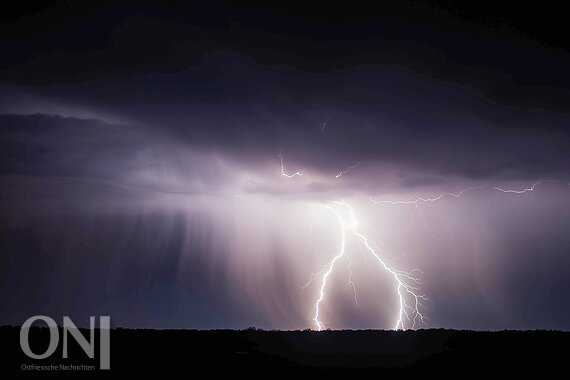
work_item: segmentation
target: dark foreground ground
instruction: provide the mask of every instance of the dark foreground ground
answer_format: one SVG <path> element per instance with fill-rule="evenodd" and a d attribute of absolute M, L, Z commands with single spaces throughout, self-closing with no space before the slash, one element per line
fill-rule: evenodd
<path fill-rule="evenodd" d="M 19 340 L 20 327 L 0 327 L 0 376 L 7 374 L 34 376 L 48 375 L 99 376 L 174 373 L 196 377 L 199 373 L 211 375 L 228 374 L 233 378 L 240 374 L 270 376 L 300 373 L 328 373 L 337 376 L 351 373 L 400 375 L 417 373 L 464 377 L 468 375 L 494 376 L 498 371 L 507 375 L 520 374 L 538 374 L 542 377 L 551 374 L 568 379 L 570 364 L 570 332 L 542 331 L 520 331 L 480 332 L 445 330 L 426 330 L 401 332 L 369 330 L 351 331 L 303 331 L 221 330 L 206 331 L 186 330 L 142 330 L 112 329 L 111 334 L 111 371 L 100 371 L 98 357 L 99 346 L 96 342 L 96 359 L 88 359 L 73 338 L 69 338 L 70 351 L 68 360 L 62 358 L 63 337 L 60 331 L 59 349 L 50 357 L 43 360 L 29 359 L 21 350 Z M 30 332 L 30 348 L 38 354 L 47 349 L 49 333 L 47 329 L 37 328 Z M 21 366 L 30 364 L 45 365 L 93 365 L 95 370 L 24 370 Z M 88 337 L 88 331 L 82 331 Z"/>

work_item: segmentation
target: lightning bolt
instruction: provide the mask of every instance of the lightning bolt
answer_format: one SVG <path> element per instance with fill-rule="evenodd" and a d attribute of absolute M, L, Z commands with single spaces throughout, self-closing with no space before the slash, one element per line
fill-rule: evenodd
<path fill-rule="evenodd" d="M 368 197 L 370 201 L 376 204 L 407 205 L 413 205 L 414 209 L 409 226 L 408 227 L 412 226 L 417 214 L 422 222 L 424 228 L 433 233 L 433 232 L 428 226 L 424 215 L 419 204 L 426 203 L 437 202 L 447 197 L 460 198 L 466 193 L 476 190 L 489 189 L 508 194 L 523 194 L 533 192 L 536 188 L 538 186 L 544 183 L 566 184 L 570 186 L 570 182 L 552 179 L 541 179 L 522 189 L 507 189 L 496 186 L 478 186 L 466 188 L 456 193 L 444 192 L 432 198 L 418 197 L 405 200 L 375 200 L 371 197 Z"/>
<path fill-rule="evenodd" d="M 370 201 L 376 204 L 406 205 L 414 205 L 414 210 L 408 228 L 412 226 L 415 219 L 417 215 L 421 221 L 424 228 L 432 233 L 432 236 L 436 234 L 431 230 L 427 224 L 426 219 L 420 207 L 420 203 L 427 203 L 436 202 L 446 197 L 460 198 L 464 194 L 471 191 L 481 189 L 484 187 L 480 186 L 476 187 L 470 187 L 462 190 L 456 193 L 444 192 L 432 198 L 428 198 L 420 197 L 404 200 L 375 200 L 370 197 L 369 198 Z"/>
<path fill-rule="evenodd" d="M 521 190 L 508 189 L 504 189 L 499 187 L 492 187 L 493 190 L 496 190 L 504 193 L 508 193 L 523 194 L 528 192 L 532 192 L 535 190 L 536 186 L 544 182 L 558 182 L 560 181 L 550 180 L 545 180 L 543 179 L 536 182 L 529 187 L 525 188 Z"/>
<path fill-rule="evenodd" d="M 356 168 L 358 168 L 361 164 L 361 160 L 359 160 L 358 163 L 352 166 L 351 166 L 344 170 L 339 172 L 335 177 L 335 178 L 339 178 L 343 175 L 348 173 L 350 171 Z"/>
<path fill-rule="evenodd" d="M 393 279 L 399 307 L 393 329 L 398 330 L 412 329 L 424 325 L 428 318 L 422 313 L 423 302 L 430 300 L 421 291 L 421 280 L 415 273 L 423 273 L 417 269 L 407 272 L 392 268 L 381 256 L 378 249 L 372 246 L 369 239 L 358 229 L 359 225 L 351 205 L 344 201 L 337 201 L 324 206 L 336 216 L 340 230 L 340 247 L 337 254 L 318 272 L 312 274 L 309 281 L 302 288 L 307 288 L 317 277 L 321 279 L 318 296 L 314 303 L 314 310 L 313 321 L 318 331 L 325 329 L 321 316 L 321 307 L 326 297 L 326 291 L 331 275 L 344 257 L 347 263 L 348 277 L 347 286 L 352 289 L 355 305 L 359 304 L 358 296 L 355 284 L 353 280 L 352 261 L 347 252 L 347 239 L 351 237 L 361 243 L 365 250 L 378 264 L 383 271 Z M 446 198 L 461 198 L 465 193 L 477 190 L 488 189 L 507 194 L 523 194 L 534 191 L 541 184 L 546 182 L 570 185 L 568 181 L 541 179 L 530 186 L 520 189 L 512 189 L 495 186 L 481 186 L 469 187 L 457 192 L 445 192 L 433 197 L 417 197 L 404 200 L 376 200 L 369 196 L 370 201 L 376 204 L 407 205 L 414 205 L 414 211 L 410 226 L 417 215 L 422 221 L 425 228 L 429 229 L 424 216 L 420 207 L 421 204 L 438 202 Z M 291 178 L 304 173 L 298 172 L 290 175 L 285 172 L 282 155 L 280 155 L 282 175 Z M 340 172 L 334 177 L 338 178 L 361 165 L 361 160 L 355 165 Z M 311 230 L 314 223 L 315 214 L 313 209 L 313 222 Z"/>
<path fill-rule="evenodd" d="M 337 255 L 333 257 L 324 270 L 318 297 L 314 306 L 315 313 L 313 319 L 318 331 L 324 330 L 325 326 L 321 319 L 320 312 L 321 305 L 325 298 L 326 289 L 328 280 L 334 270 L 337 263 L 342 257 L 347 257 L 349 265 L 349 276 L 348 283 L 354 292 L 355 301 L 358 305 L 358 300 L 356 290 L 352 278 L 352 272 L 351 268 L 352 262 L 347 256 L 346 247 L 347 235 L 350 235 L 362 243 L 368 253 L 377 261 L 381 268 L 395 281 L 396 291 L 399 303 L 399 309 L 394 327 L 395 330 L 401 329 L 406 330 L 406 320 L 410 328 L 414 328 L 425 323 L 426 317 L 421 313 L 422 301 L 427 300 L 426 296 L 422 294 L 419 285 L 421 285 L 421 280 L 413 274 L 419 270 L 414 270 L 410 272 L 406 272 L 393 269 L 383 260 L 370 243 L 367 237 L 362 234 L 358 229 L 358 222 L 355 217 L 352 207 L 346 201 L 337 201 L 331 206 L 325 206 L 334 213 L 341 229 L 341 240 L 340 249 Z M 346 209 L 348 218 L 343 217 L 342 208 Z"/>
<path fill-rule="evenodd" d="M 319 293 L 314 305 L 314 315 L 313 320 L 317 330 L 322 331 L 325 327 L 321 317 L 321 305 L 325 299 L 327 284 L 340 259 L 346 256 L 349 270 L 348 286 L 353 289 L 355 301 L 358 306 L 357 292 L 352 279 L 351 261 L 346 251 L 346 245 L 347 235 L 351 235 L 363 244 L 369 254 L 378 262 L 380 266 L 394 281 L 399 304 L 394 330 L 404 330 L 408 328 L 414 329 L 425 324 L 427 318 L 422 312 L 422 302 L 429 299 L 420 291 L 421 279 L 414 273 L 422 273 L 416 269 L 409 272 L 401 271 L 391 268 L 370 243 L 368 238 L 358 230 L 358 224 L 351 206 L 343 201 L 338 201 L 326 207 L 335 214 L 341 229 L 341 248 L 337 255 L 327 264 L 325 268 L 312 276 L 308 286 L 317 276 L 322 274 Z M 488 189 L 507 194 L 523 194 L 535 191 L 538 186 L 546 182 L 570 185 L 570 182 L 550 179 L 541 179 L 530 186 L 520 189 L 513 189 L 494 186 L 478 186 L 466 188 L 458 192 L 445 192 L 433 197 L 418 197 L 405 200 L 376 200 L 369 198 L 375 204 L 414 205 L 413 219 L 417 214 L 421 218 L 424 226 L 428 229 L 425 217 L 421 211 L 420 204 L 437 202 L 447 198 L 461 198 L 465 193 L 477 190 Z M 343 207 L 347 209 L 348 218 L 344 217 L 339 209 Z"/>
<path fill-rule="evenodd" d="M 288 174 L 285 170 L 284 165 L 284 161 L 283 157 L 281 153 L 279 153 L 280 163 L 281 167 L 281 171 L 282 175 L 288 178 L 293 178 L 297 176 L 301 176 L 303 175 L 303 171 L 300 172 L 298 171 L 292 174 Z"/>
<path fill-rule="evenodd" d="M 475 190 L 485 188 L 481 186 L 473 187 L 467 188 L 456 193 L 444 192 L 435 197 L 431 198 L 418 197 L 416 198 L 405 200 L 399 200 L 395 201 L 391 200 L 375 200 L 370 197 L 369 198 L 372 202 L 378 204 L 382 203 L 386 203 L 394 205 L 398 205 L 407 204 L 417 205 L 422 202 L 436 202 L 440 200 L 445 197 L 452 197 L 459 198 L 467 192 Z"/>
<path fill-rule="evenodd" d="M 348 256 L 346 256 L 348 263 L 348 264 L 347 268 L 349 273 L 347 286 L 348 285 L 353 291 L 355 303 L 355 307 L 359 305 L 357 291 L 354 283 L 352 280 L 352 274 L 353 276 L 352 267 L 352 262 Z"/>

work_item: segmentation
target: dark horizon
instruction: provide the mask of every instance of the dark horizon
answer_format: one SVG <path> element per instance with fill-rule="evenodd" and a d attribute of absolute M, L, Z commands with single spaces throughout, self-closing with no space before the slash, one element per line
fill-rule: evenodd
<path fill-rule="evenodd" d="M 564 370 L 565 354 L 559 347 L 564 346 L 570 336 L 570 332 L 527 331 L 513 332 L 476 332 L 439 330 L 401 331 L 303 331 L 291 332 L 248 330 L 244 331 L 200 331 L 112 330 L 111 335 L 110 370 L 114 373 L 144 374 L 155 373 L 163 375 L 177 372 L 181 369 L 207 370 L 209 374 L 227 374 L 227 368 L 247 374 L 265 374 L 276 370 L 288 374 L 363 374 L 424 375 L 462 372 L 466 370 L 473 374 L 484 375 L 499 369 L 508 370 L 510 374 L 535 373 L 554 375 Z M 32 363 L 18 350 L 10 350 L 10 345 L 17 344 L 19 328 L 0 328 L 1 342 L 0 347 L 8 364 L 4 366 L 5 373 L 38 372 L 38 366 L 82 365 L 91 367 L 91 373 L 104 374 L 97 370 L 99 364 L 96 359 L 88 359 L 77 344 L 71 346 L 70 360 L 62 360 L 59 350 L 45 361 Z M 33 328 L 34 341 L 46 344 L 49 338 L 48 332 Z M 61 371 L 57 374 L 77 376 L 78 371 Z M 26 363 L 20 367 L 19 362 Z"/>

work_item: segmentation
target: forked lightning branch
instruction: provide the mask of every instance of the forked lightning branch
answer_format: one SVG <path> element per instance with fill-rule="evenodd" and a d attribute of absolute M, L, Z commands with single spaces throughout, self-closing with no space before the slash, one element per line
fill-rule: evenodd
<path fill-rule="evenodd" d="M 325 265 L 323 270 L 312 275 L 306 287 L 320 278 L 317 297 L 313 305 L 313 323 L 315 328 L 320 331 L 326 328 L 322 318 L 322 305 L 327 297 L 327 291 L 333 272 L 342 264 L 347 265 L 348 275 L 347 284 L 353 290 L 355 305 L 359 303 L 356 287 L 356 282 L 353 277 L 351 256 L 347 249 L 347 241 L 352 238 L 359 243 L 363 250 L 373 258 L 378 267 L 379 271 L 393 280 L 393 290 L 398 302 L 398 307 L 394 312 L 393 330 L 414 329 L 425 325 L 427 318 L 423 312 L 423 303 L 429 299 L 421 290 L 421 269 L 416 269 L 405 271 L 394 268 L 386 262 L 381 253 L 359 229 L 359 223 L 352 206 L 344 200 L 340 200 L 324 205 L 334 216 L 338 224 L 340 246 L 335 256 Z M 445 192 L 433 197 L 419 197 L 402 200 L 377 200 L 370 197 L 370 201 L 376 204 L 384 204 L 408 206 L 414 207 L 413 220 L 416 216 L 420 218 L 424 227 L 428 228 L 421 208 L 422 204 L 437 202 L 447 198 L 461 198 L 465 193 L 478 190 L 487 189 L 511 195 L 522 195 L 534 191 L 540 185 L 547 182 L 570 185 L 570 182 L 556 180 L 542 179 L 525 188 L 519 189 L 507 189 L 496 186 L 480 186 L 467 188 L 455 193 Z M 288 173 L 285 168 L 283 156 L 280 152 L 281 173 L 284 177 L 291 178 L 304 175 L 303 171 Z M 338 178 L 359 167 L 360 162 L 339 173 L 334 178 Z"/>

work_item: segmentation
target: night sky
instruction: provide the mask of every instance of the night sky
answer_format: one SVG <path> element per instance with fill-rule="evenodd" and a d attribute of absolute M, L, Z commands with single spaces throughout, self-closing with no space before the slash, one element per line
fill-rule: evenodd
<path fill-rule="evenodd" d="M 315 328 L 314 307 L 327 263 L 340 251 L 341 231 L 333 210 L 343 200 L 352 206 L 358 226 L 390 266 L 403 271 L 419 270 L 427 327 L 479 329 L 570 329 L 568 294 L 570 290 L 570 43 L 565 12 L 543 1 L 539 5 L 453 4 L 449 1 L 352 3 L 307 8 L 287 2 L 245 2 L 241 5 L 214 1 L 183 4 L 58 2 L 33 9 L 24 4 L 1 13 L 0 22 L 0 324 L 20 324 L 31 315 L 69 316 L 78 324 L 86 324 L 90 315 L 110 315 L 114 326 L 168 328 L 242 328 L 250 326 L 277 329 Z M 398 307 L 394 282 L 353 238 L 345 247 L 352 266 L 340 262 L 329 278 L 320 312 L 326 328 L 392 328 Z M 467 189 L 459 198 L 447 195 L 434 202 L 391 204 L 399 201 L 434 198 L 444 192 L 454 193 Z"/>

